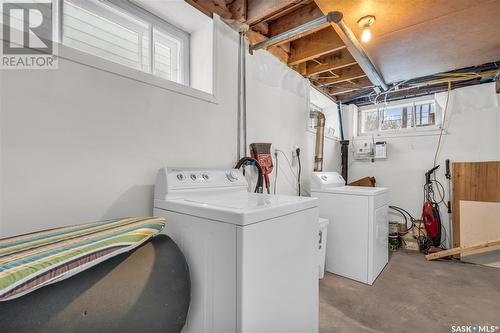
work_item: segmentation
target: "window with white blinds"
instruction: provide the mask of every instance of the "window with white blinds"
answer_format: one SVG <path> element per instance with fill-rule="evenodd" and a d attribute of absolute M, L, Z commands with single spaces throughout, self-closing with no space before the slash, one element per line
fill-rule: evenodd
<path fill-rule="evenodd" d="M 169 23 L 162 24 L 158 18 L 152 15 L 152 19 L 147 21 L 147 12 L 141 12 L 141 16 L 133 14 L 136 9 L 130 11 L 126 10 L 127 3 L 123 2 L 123 6 L 118 7 L 113 2 L 94 0 L 64 0 L 62 16 L 62 43 L 67 46 L 108 60 L 129 67 L 172 81 L 183 84 L 187 84 L 188 66 L 187 67 L 189 34 L 177 29 L 170 29 Z"/>
<path fill-rule="evenodd" d="M 154 74 L 168 80 L 179 82 L 182 73 L 180 64 L 181 54 L 181 44 L 179 40 L 171 37 L 171 36 L 156 29 L 153 29 L 154 60 Z"/>

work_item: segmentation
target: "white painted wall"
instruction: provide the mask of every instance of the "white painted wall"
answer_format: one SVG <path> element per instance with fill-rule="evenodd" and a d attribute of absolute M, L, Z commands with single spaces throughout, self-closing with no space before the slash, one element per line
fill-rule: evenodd
<path fill-rule="evenodd" d="M 309 104 L 309 83 L 297 73 L 291 70 L 268 52 L 259 51 L 247 56 L 247 124 L 248 128 L 247 143 L 258 142 L 273 142 L 273 148 L 281 149 L 287 154 L 290 161 L 292 160 L 292 151 L 296 145 L 300 147 L 303 164 L 303 187 L 308 187 L 308 175 L 311 170 L 311 147 L 308 143 L 306 134 Z M 296 195 L 297 187 L 295 178 L 283 155 L 279 153 L 278 193 Z M 274 184 L 274 170 L 270 182 Z"/>
<path fill-rule="evenodd" d="M 437 162 L 442 167 L 437 171 L 438 178 L 448 192 L 447 182 L 444 176 L 446 158 L 456 162 L 467 161 L 481 161 L 500 160 L 500 109 L 494 83 L 453 90 L 450 95 L 447 118 L 445 125 L 447 133 L 443 138 L 442 148 Z M 420 217 L 423 199 L 424 173 L 432 167 L 438 136 L 434 134 L 426 136 L 407 136 L 379 138 L 388 141 L 388 147 L 389 156 L 387 160 L 381 160 L 374 163 L 363 161 L 354 161 L 351 152 L 350 157 L 349 180 L 355 180 L 367 176 L 376 176 L 378 186 L 385 186 L 390 188 L 392 198 L 391 203 L 409 210 L 416 217 Z M 448 212 L 442 207 L 441 214 L 445 228 L 449 230 Z M 436 96 L 439 105 L 444 106 L 446 98 L 446 93 L 441 93 Z M 351 115 L 355 112 L 355 108 L 351 108 Z M 398 220 L 397 214 L 391 217 Z"/>
<path fill-rule="evenodd" d="M 187 96 L 67 60 L 60 59 L 58 70 L 1 71 L 0 154 L 1 213 L 0 226 L 0 238 L 46 228 L 116 217 L 152 214 L 153 186 L 157 169 L 164 166 L 229 168 L 236 163 L 237 61 L 238 34 L 216 19 L 216 87 L 218 103 L 213 103 Z M 308 90 L 302 78 L 266 53 L 258 52 L 253 56 L 248 55 L 248 142 L 269 140 L 285 150 L 296 144 L 303 148 L 303 155 L 312 162 L 311 147 L 306 129 Z M 278 186 L 279 193 L 295 193 L 284 183 Z M 304 162 L 304 176 L 308 178 L 310 166 Z"/>

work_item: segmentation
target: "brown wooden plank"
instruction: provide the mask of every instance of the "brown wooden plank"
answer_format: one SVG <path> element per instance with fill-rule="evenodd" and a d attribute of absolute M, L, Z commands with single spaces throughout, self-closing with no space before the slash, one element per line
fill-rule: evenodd
<path fill-rule="evenodd" d="M 329 95 L 337 95 L 352 92 L 359 90 L 368 88 L 373 87 L 373 83 L 366 77 L 355 79 L 337 84 L 333 86 L 326 87 L 322 88 L 328 91 Z"/>
<path fill-rule="evenodd" d="M 453 243 L 454 247 L 460 246 L 460 200 L 491 202 L 500 202 L 500 162 L 492 162 L 470 162 L 452 163 L 452 213 L 453 235 Z"/>
<path fill-rule="evenodd" d="M 280 60 L 285 63 L 287 63 L 289 55 L 288 54 L 281 46 L 272 46 L 266 50 L 275 56 Z M 246 35 L 251 45 L 255 44 L 264 40 L 268 38 L 263 35 L 259 33 L 252 30 L 247 30 Z"/>
<path fill-rule="evenodd" d="M 487 247 L 491 251 L 499 249 L 500 244 L 500 240 L 491 241 L 483 242 L 467 246 L 453 247 L 455 248 L 450 249 L 429 254 L 424 257 L 428 260 L 433 260 L 454 255 L 461 254 L 466 252 L 470 252 L 478 250 L 482 250 L 482 252 L 486 252 L 485 250 Z"/>
<path fill-rule="evenodd" d="M 269 31 L 268 36 L 272 37 L 308 22 L 315 19 L 323 16 L 323 14 L 314 2 L 311 3 L 298 8 L 287 14 L 280 17 L 275 20 L 268 23 L 268 27 Z M 293 36 L 281 43 L 285 43 L 304 37 L 329 26 L 329 23 L 325 23 L 325 24 L 316 28 L 303 33 L 299 35 Z"/>
<path fill-rule="evenodd" d="M 342 68 L 332 72 L 337 75 L 333 75 L 329 72 L 324 73 L 315 79 L 319 84 L 321 86 L 328 86 L 336 84 L 345 82 L 351 80 L 358 79 L 367 76 L 360 67 L 358 64 L 351 66 Z"/>
<path fill-rule="evenodd" d="M 355 60 L 346 48 L 338 51 L 334 53 L 326 55 L 314 60 L 308 61 L 306 67 L 305 76 L 309 77 L 313 75 L 320 74 L 331 70 L 335 70 L 344 67 L 350 66 L 356 64 Z"/>
<path fill-rule="evenodd" d="M 224 0 L 184 0 L 189 4 L 202 12 L 208 16 L 212 18 L 214 13 L 215 13 L 225 19 L 229 19 L 232 17 L 232 13 L 228 9 Z"/>
<path fill-rule="evenodd" d="M 288 64 L 293 65 L 313 59 L 339 50 L 345 48 L 345 46 L 338 35 L 330 26 L 300 39 L 292 41 L 290 44 L 290 52 L 291 52 Z"/>
<path fill-rule="evenodd" d="M 274 17 L 278 17 L 287 13 L 293 10 L 299 6 L 310 3 L 312 0 L 247 0 L 247 19 L 246 23 L 250 25 L 250 26 Z"/>
<path fill-rule="evenodd" d="M 228 9 L 232 15 L 232 19 L 242 22 L 246 21 L 247 7 L 247 0 L 234 0 L 233 2 L 227 5 Z"/>

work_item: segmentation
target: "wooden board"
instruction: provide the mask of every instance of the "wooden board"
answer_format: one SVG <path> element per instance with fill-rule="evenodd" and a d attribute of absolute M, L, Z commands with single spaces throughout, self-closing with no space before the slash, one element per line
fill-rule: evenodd
<path fill-rule="evenodd" d="M 466 201 L 462 200 L 460 203 L 460 239 L 462 247 L 485 241 L 489 239 L 500 239 L 500 203 L 472 201 Z M 462 261 L 500 268 L 500 251 L 489 252 L 485 254 L 480 250 L 473 254 L 465 254 L 460 257 Z"/>
<path fill-rule="evenodd" d="M 452 163 L 452 187 L 453 185 L 452 196 L 453 200 L 452 207 L 453 241 L 453 246 L 456 247 L 462 246 L 460 236 L 461 222 L 460 201 L 500 202 L 500 162 L 476 162 Z"/>
<path fill-rule="evenodd" d="M 428 254 L 424 257 L 428 260 L 433 260 L 437 259 L 451 256 L 468 252 L 472 252 L 480 250 L 485 251 L 495 251 L 499 249 L 500 245 L 500 240 L 495 240 L 474 244 L 467 246 L 456 247 L 451 249 L 441 251 Z"/>
<path fill-rule="evenodd" d="M 293 65 L 313 59 L 337 51 L 346 47 L 342 40 L 332 28 L 328 27 L 323 29 L 300 39 L 293 41 L 290 46 L 291 52 L 288 64 Z"/>

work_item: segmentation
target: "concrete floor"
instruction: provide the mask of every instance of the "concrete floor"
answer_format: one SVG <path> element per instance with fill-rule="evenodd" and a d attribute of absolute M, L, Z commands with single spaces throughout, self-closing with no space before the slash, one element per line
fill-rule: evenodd
<path fill-rule="evenodd" d="M 447 332 L 451 332 L 451 325 L 487 325 L 500 326 L 500 269 L 448 261 L 426 261 L 422 254 L 399 252 L 394 252 L 390 258 L 387 266 L 371 287 L 346 278 L 327 273 L 320 283 L 320 332 L 350 332 L 358 333 L 369 332 Z"/>

